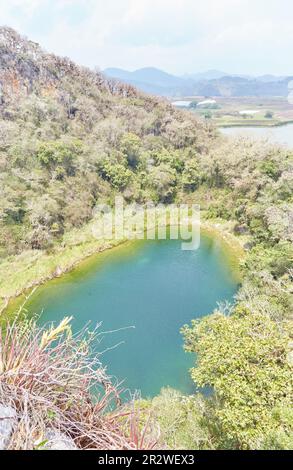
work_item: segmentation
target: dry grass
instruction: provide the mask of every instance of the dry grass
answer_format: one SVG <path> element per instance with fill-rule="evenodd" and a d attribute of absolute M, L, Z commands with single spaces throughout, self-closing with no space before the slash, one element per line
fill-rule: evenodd
<path fill-rule="evenodd" d="M 2 328 L 0 334 L 0 403 L 12 406 L 17 412 L 18 419 L 9 443 L 9 449 L 38 449 L 46 445 L 46 431 L 53 429 L 60 431 L 73 439 L 79 449 L 149 449 L 157 447 L 158 434 L 148 421 L 147 426 L 141 427 L 138 408 L 134 404 L 134 400 L 125 405 L 121 404 L 119 389 L 112 384 L 100 362 L 99 356 L 91 352 L 93 343 L 98 339 L 98 329 L 91 333 L 85 330 L 76 336 L 72 336 L 70 325 L 70 318 L 66 318 L 56 327 L 52 326 L 48 329 L 38 327 L 35 321 L 14 322 Z"/>

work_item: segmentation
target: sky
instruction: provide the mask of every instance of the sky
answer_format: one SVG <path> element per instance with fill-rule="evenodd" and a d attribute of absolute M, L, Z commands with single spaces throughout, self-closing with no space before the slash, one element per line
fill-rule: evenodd
<path fill-rule="evenodd" d="M 130 70 L 151 66 L 156 67 L 177 75 L 200 72 L 210 69 L 217 69 L 230 73 L 260 75 L 270 73 L 280 75 L 293 75 L 293 0 L 0 0 L 0 25 L 10 26 L 39 44 L 49 52 L 69 57 L 78 63 L 93 68 L 119 67 Z"/>

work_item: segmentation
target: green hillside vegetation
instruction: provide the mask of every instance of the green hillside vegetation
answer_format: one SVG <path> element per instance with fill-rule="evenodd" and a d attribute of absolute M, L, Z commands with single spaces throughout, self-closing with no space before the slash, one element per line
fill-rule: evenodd
<path fill-rule="evenodd" d="M 199 124 L 192 116 L 182 114 L 164 101 L 143 95 L 131 87 L 107 80 L 99 74 L 77 67 L 68 60 L 43 53 L 35 44 L 23 40 L 11 30 L 1 29 L 1 68 L 0 72 L 1 94 L 0 118 L 1 146 L 1 193 L 0 197 L 1 231 L 1 258 L 16 254 L 28 249 L 47 249 L 66 232 L 73 228 L 81 227 L 91 219 L 93 209 L 97 201 L 112 202 L 116 193 L 121 193 L 127 201 L 145 201 L 152 197 L 158 201 L 171 201 L 175 199 L 179 181 L 178 174 L 184 171 L 182 152 L 185 160 L 190 162 L 196 154 L 205 152 L 210 138 L 216 133 L 203 124 Z"/>
<path fill-rule="evenodd" d="M 209 122 L 198 122 L 192 113 L 179 111 L 163 100 L 145 95 L 133 88 L 105 78 L 101 74 L 77 66 L 70 61 L 43 52 L 38 45 L 24 39 L 9 28 L 0 28 L 0 295 L 3 309 L 6 300 L 32 285 L 70 267 L 84 257 L 111 245 L 93 239 L 91 231 L 92 212 L 98 202 L 113 203 L 116 194 L 122 195 L 126 202 L 145 202 L 151 200 L 164 203 L 192 201 L 201 205 L 203 219 L 212 223 L 230 221 L 235 237 L 245 236 L 247 253 L 241 267 L 243 281 L 234 306 L 220 308 L 210 316 L 183 328 L 186 350 L 197 352 L 197 362 L 191 372 L 192 379 L 200 386 L 212 388 L 213 394 L 207 399 L 202 394 L 184 398 L 178 391 L 167 390 L 151 401 L 142 401 L 140 418 L 143 422 L 150 409 L 152 417 L 161 429 L 161 444 L 171 448 L 216 449 L 292 449 L 293 347 L 292 315 L 293 268 L 292 227 L 293 151 L 248 139 L 230 140 L 221 137 Z M 1 371 L 0 381 L 7 378 Z"/>

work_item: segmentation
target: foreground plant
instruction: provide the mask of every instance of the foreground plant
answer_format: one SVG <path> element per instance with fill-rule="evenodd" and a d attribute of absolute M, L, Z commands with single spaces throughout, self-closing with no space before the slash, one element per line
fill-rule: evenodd
<path fill-rule="evenodd" d="M 12 410 L 13 418 L 8 440 L 4 446 L 9 449 L 38 449 L 47 447 L 49 438 L 53 434 L 69 439 L 74 447 L 84 449 L 149 449 L 156 447 L 157 439 L 148 421 L 148 427 L 140 427 L 139 412 L 132 402 L 122 406 L 119 388 L 112 384 L 97 354 L 92 353 L 92 343 L 98 339 L 98 331 L 91 333 L 86 330 L 76 336 L 71 335 L 70 318 L 65 318 L 57 327 L 43 328 L 38 327 L 35 320 L 18 322 L 6 325 L 0 331 L 0 404 L 2 408 Z"/>
<path fill-rule="evenodd" d="M 218 311 L 200 321 L 194 320 L 190 327 L 184 326 L 185 350 L 197 353 L 197 364 L 191 371 L 191 375 L 196 384 L 202 387 L 211 387 L 214 391 L 214 407 L 213 426 L 218 428 L 217 432 L 220 446 L 245 449 L 275 448 L 292 448 L 292 436 L 293 424 L 291 411 L 293 396 L 292 365 L 292 344 L 288 330 L 280 324 L 276 324 L 268 315 L 250 310 L 242 305 L 236 305 L 229 316 Z"/>

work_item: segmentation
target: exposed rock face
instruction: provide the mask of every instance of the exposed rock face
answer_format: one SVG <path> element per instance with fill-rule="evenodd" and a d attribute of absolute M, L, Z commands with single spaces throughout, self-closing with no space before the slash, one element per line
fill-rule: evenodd
<path fill-rule="evenodd" d="M 10 437 L 13 431 L 13 429 L 17 422 L 17 414 L 14 408 L 11 407 L 6 405 L 0 404 L 0 450 L 4 450 L 8 447 Z"/>
<path fill-rule="evenodd" d="M 72 439 L 63 433 L 60 432 L 56 430 L 52 429 L 47 431 L 45 437 L 48 442 L 46 443 L 45 448 L 45 449 L 50 450 L 77 450 L 77 447 Z"/>
<path fill-rule="evenodd" d="M 17 415 L 16 411 L 12 406 L 0 404 L 0 450 L 6 450 L 9 446 L 9 442 L 12 435 L 14 429 L 17 424 Z M 46 431 L 45 437 L 46 443 L 44 448 L 47 450 L 77 450 L 77 447 L 74 442 L 69 436 L 54 429 L 50 429 Z"/>
<path fill-rule="evenodd" d="M 68 82 L 68 77 L 71 77 L 77 83 L 81 80 L 84 84 L 85 95 L 94 84 L 96 91 L 124 97 L 139 95 L 139 92 L 133 87 L 105 77 L 100 72 L 93 72 L 84 67 L 80 67 L 75 64 L 68 58 L 58 57 L 53 54 L 49 54 L 43 51 L 39 44 L 28 40 L 9 27 L 0 27 L 0 104 L 10 101 L 11 95 L 19 95 L 23 94 L 28 95 L 34 92 L 38 95 L 55 94 L 58 98 L 60 102 L 66 102 L 71 108 L 71 104 L 67 102 L 73 99 L 69 90 L 66 93 L 66 85 L 64 89 L 64 84 Z"/>

